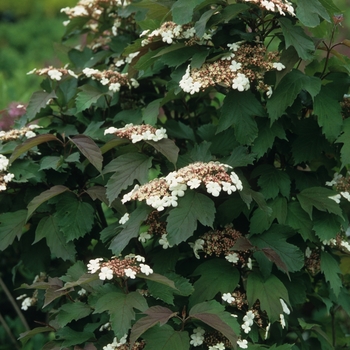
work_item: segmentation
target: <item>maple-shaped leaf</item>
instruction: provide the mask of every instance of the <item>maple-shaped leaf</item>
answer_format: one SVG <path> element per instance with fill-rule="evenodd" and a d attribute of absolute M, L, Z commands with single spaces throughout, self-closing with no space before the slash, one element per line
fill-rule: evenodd
<path fill-rule="evenodd" d="M 157 306 L 153 306 L 143 312 L 146 316 L 139 319 L 133 326 L 131 330 L 130 339 L 130 343 L 132 344 L 145 332 L 149 329 L 157 324 L 163 325 L 167 323 L 169 319 L 178 314 L 174 312 L 168 308 L 158 305 Z"/>
<path fill-rule="evenodd" d="M 184 197 L 181 197 L 178 202 L 178 206 L 171 210 L 167 220 L 167 230 L 169 243 L 172 245 L 178 244 L 186 240 L 192 236 L 197 227 L 197 221 L 199 221 L 202 225 L 212 227 L 215 215 L 215 209 L 214 202 L 207 196 L 197 192 L 189 190 L 187 190 Z"/>
<path fill-rule="evenodd" d="M 315 27 L 319 25 L 320 21 L 320 17 L 324 19 L 330 23 L 330 17 L 327 12 L 324 6 L 317 0 L 309 0 L 307 1 L 299 1 L 296 11 L 296 16 L 305 26 L 310 27 Z"/>
<path fill-rule="evenodd" d="M 287 271 L 283 268 L 283 265 L 280 265 L 285 272 L 293 272 L 299 271 L 304 265 L 304 255 L 298 247 L 294 245 L 287 242 L 290 232 L 293 231 L 290 227 L 283 225 L 274 224 L 269 230 L 259 235 L 255 235 L 250 238 L 251 243 L 261 249 L 271 249 L 278 254 L 278 255 L 287 268 Z M 273 254 L 275 254 L 268 250 L 264 252 L 266 256 L 278 265 L 279 261 L 275 259 Z"/>
<path fill-rule="evenodd" d="M 133 292 L 126 294 L 119 292 L 110 292 L 103 295 L 97 300 L 94 313 L 101 313 L 105 311 L 108 311 L 112 328 L 117 338 L 121 338 L 129 331 L 131 327 L 131 323 L 135 318 L 135 313 L 134 309 L 144 312 L 148 307 L 146 300 L 141 294 L 137 292 Z"/>
<path fill-rule="evenodd" d="M 336 192 L 326 188 L 320 187 L 312 187 L 304 190 L 297 194 L 297 197 L 301 206 L 309 215 L 312 220 L 312 213 L 313 207 L 321 211 L 326 212 L 332 213 L 342 217 L 342 211 L 340 207 L 334 200 L 328 197 L 335 196 Z"/>
<path fill-rule="evenodd" d="M 260 302 L 260 307 L 262 311 L 266 311 L 268 317 L 271 323 L 279 319 L 279 315 L 283 312 L 280 300 L 280 298 L 289 304 L 289 299 L 288 292 L 286 288 L 282 282 L 274 275 L 270 275 L 267 279 L 264 279 L 258 272 L 254 272 L 248 275 L 246 291 L 247 289 L 247 297 L 249 305 L 252 306 L 258 299 Z"/>
<path fill-rule="evenodd" d="M 129 153 L 120 156 L 108 164 L 104 169 L 104 173 L 114 172 L 107 184 L 107 189 L 106 193 L 110 203 L 114 201 L 119 195 L 122 190 L 128 187 L 133 184 L 134 180 L 137 179 L 141 185 L 148 181 L 148 173 L 149 169 L 152 165 L 152 158 L 147 156 L 140 153 Z"/>
<path fill-rule="evenodd" d="M 62 260 L 66 260 L 75 261 L 75 257 L 76 251 L 75 246 L 73 242 L 67 242 L 67 240 L 63 233 L 60 229 L 57 218 L 54 216 L 46 216 L 41 219 L 36 229 L 35 234 L 35 240 L 33 244 L 39 241 L 44 238 L 46 239 L 46 243 L 50 250 L 53 255 L 57 258 L 61 258 Z"/>
<path fill-rule="evenodd" d="M 321 80 L 316 77 L 311 77 L 304 74 L 301 71 L 294 69 L 284 76 L 281 80 L 270 99 L 268 100 L 266 105 L 271 124 L 281 117 L 287 108 L 292 105 L 299 94 L 303 90 L 308 91 L 312 97 L 316 96 L 319 92 L 321 88 Z"/>
<path fill-rule="evenodd" d="M 59 311 L 56 317 L 56 321 L 57 321 L 60 327 L 63 327 L 70 322 L 74 320 L 78 320 L 83 318 L 89 315 L 92 311 L 91 307 L 84 303 L 79 301 L 77 301 L 73 303 L 68 303 L 61 306 Z"/>
<path fill-rule="evenodd" d="M 194 276 L 200 275 L 200 278 L 193 284 L 194 291 L 190 298 L 190 305 L 213 299 L 219 292 L 222 293 L 231 292 L 236 288 L 240 278 L 240 275 L 237 269 L 229 262 L 223 259 L 213 259 L 204 262 L 198 266 L 192 274 Z"/>
<path fill-rule="evenodd" d="M 241 145 L 251 145 L 258 135 L 258 129 L 255 117 L 264 115 L 264 111 L 260 103 L 250 91 L 240 92 L 236 90 L 231 90 L 225 98 L 221 111 L 217 132 L 218 133 L 227 129 L 232 126 L 234 127 L 236 139 Z"/>
<path fill-rule="evenodd" d="M 266 199 L 274 198 L 280 193 L 285 197 L 289 197 L 291 182 L 290 178 L 286 172 L 278 169 L 273 166 L 269 165 L 262 165 L 257 167 L 256 167 L 252 174 L 252 178 L 253 177 L 259 176 L 258 183 L 261 188 L 261 192 L 262 192 Z"/>
<path fill-rule="evenodd" d="M 292 21 L 287 18 L 279 17 L 278 21 L 279 21 L 281 26 L 285 41 L 286 48 L 293 46 L 298 53 L 299 57 L 305 60 L 311 59 L 313 57 L 312 55 L 315 49 L 315 46 L 311 38 L 306 35 L 301 27 L 296 25 L 293 25 Z"/>
<path fill-rule="evenodd" d="M 101 90 L 89 85 L 84 85 L 78 88 L 81 90 L 77 95 L 76 100 L 77 113 L 78 113 L 85 110 L 98 101 L 99 98 L 105 94 L 105 93 L 101 91 Z"/>
<path fill-rule="evenodd" d="M 55 215 L 58 221 L 58 225 L 64 234 L 68 242 L 82 237 L 91 230 L 94 220 L 94 210 L 92 206 L 88 203 L 82 201 L 74 195 L 70 193 L 66 194 L 63 194 L 60 199 L 56 204 L 57 211 Z"/>

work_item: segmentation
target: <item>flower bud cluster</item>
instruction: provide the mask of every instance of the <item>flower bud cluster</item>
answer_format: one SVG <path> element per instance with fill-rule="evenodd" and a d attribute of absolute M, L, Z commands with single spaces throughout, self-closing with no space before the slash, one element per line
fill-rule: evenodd
<path fill-rule="evenodd" d="M 132 87 L 136 88 L 140 85 L 134 78 L 128 79 L 128 74 L 124 73 L 120 73 L 116 71 L 112 70 L 108 70 L 100 71 L 96 69 L 90 68 L 84 68 L 83 73 L 86 77 L 91 78 L 98 81 L 103 85 L 108 85 L 110 91 L 116 92 L 119 91 L 122 86 L 127 86 L 130 90 Z"/>
<path fill-rule="evenodd" d="M 164 128 L 157 129 L 152 126 L 147 124 L 141 125 L 135 125 L 131 123 L 130 124 L 126 124 L 123 128 L 119 128 L 111 127 L 105 130 L 104 134 L 113 134 L 121 138 L 126 138 L 132 141 L 132 143 L 136 143 L 143 140 L 148 141 L 152 141 L 156 142 L 168 137 Z"/>
<path fill-rule="evenodd" d="M 295 16 L 294 8 L 293 7 L 292 3 L 287 0 L 243 0 L 246 2 L 254 3 L 256 4 L 263 9 L 273 12 L 277 12 L 281 15 L 285 16 L 286 14 L 287 13 L 293 16 Z"/>
<path fill-rule="evenodd" d="M 179 85 L 183 91 L 192 94 L 203 91 L 209 87 L 218 85 L 240 91 L 245 91 L 250 89 L 250 85 L 255 81 L 259 91 L 266 92 L 269 98 L 272 93 L 272 88 L 264 83 L 264 76 L 266 72 L 274 69 L 279 71 L 285 68 L 283 64 L 276 61 L 278 54 L 274 52 L 266 53 L 266 47 L 262 45 L 254 45 L 238 43 L 227 44 L 229 49 L 220 59 L 214 62 L 208 62 L 204 64 L 199 68 L 191 69 L 190 64 L 187 68 L 185 73 L 181 79 Z"/>
<path fill-rule="evenodd" d="M 20 129 L 12 129 L 9 131 L 0 131 L 0 141 L 5 142 L 16 140 L 24 136 L 27 138 L 35 137 L 36 135 L 34 131 L 33 130 L 40 128 L 42 127 L 34 124 L 26 127 L 24 127 Z"/>
<path fill-rule="evenodd" d="M 148 30 L 143 31 L 140 35 L 140 37 L 146 37 L 142 40 L 141 45 L 144 46 L 148 45 L 150 43 L 160 39 L 167 44 L 171 44 L 179 40 L 185 40 L 187 44 L 193 44 L 193 39 L 198 42 L 199 38 L 196 38 L 196 31 L 194 27 L 188 24 L 184 25 L 179 25 L 173 22 L 169 21 L 162 24 L 161 27 L 151 32 Z M 202 40 L 211 40 L 211 34 L 206 32 L 203 36 Z"/>
<path fill-rule="evenodd" d="M 163 211 L 167 207 L 176 207 L 178 204 L 178 198 L 184 196 L 187 189 L 196 189 L 202 186 L 206 188 L 206 192 L 215 197 L 219 196 L 221 191 L 225 192 L 229 195 L 236 191 L 243 190 L 242 183 L 236 174 L 233 170 L 230 175 L 227 172 L 229 165 L 221 164 L 217 162 L 210 162 L 206 163 L 200 162 L 196 162 L 178 170 L 170 173 L 166 176 L 152 181 L 142 186 L 136 185 L 132 191 L 123 196 L 122 203 L 125 203 L 131 200 L 136 200 L 141 201 L 145 200 L 148 205 L 159 211 Z"/>
<path fill-rule="evenodd" d="M 55 68 L 51 66 L 50 67 L 39 69 L 34 68 L 34 69 L 27 73 L 27 75 L 36 73 L 34 74 L 41 76 L 46 76 L 50 78 L 52 80 L 60 81 L 64 76 L 71 76 L 75 78 L 79 77 L 71 70 L 64 68 Z"/>
<path fill-rule="evenodd" d="M 121 259 L 116 257 L 104 263 L 102 258 L 98 258 L 90 260 L 87 266 L 89 273 L 95 273 L 99 271 L 99 279 L 104 280 L 111 280 L 115 276 L 119 278 L 128 278 L 135 279 L 138 273 L 143 273 L 147 275 L 152 274 L 153 271 L 148 265 L 144 264 L 145 258 L 139 255 L 130 254 Z"/>

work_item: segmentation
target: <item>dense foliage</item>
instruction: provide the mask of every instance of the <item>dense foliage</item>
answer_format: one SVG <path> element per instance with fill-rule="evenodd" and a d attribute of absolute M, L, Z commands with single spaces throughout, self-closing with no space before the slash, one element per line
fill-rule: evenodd
<path fill-rule="evenodd" d="M 45 316 L 38 327 L 21 334 L 20 341 L 25 344 L 38 334 L 48 334 L 45 349 L 144 349 L 148 350 L 227 349 L 334 349 L 348 346 L 350 303 L 349 291 L 350 247 L 347 236 L 349 223 L 350 105 L 348 100 L 350 59 L 336 51 L 339 46 L 350 46 L 348 41 L 337 42 L 337 30 L 343 21 L 339 9 L 329 0 L 292 1 L 280 0 L 211 1 L 197 0 L 158 1 L 82 0 L 75 7 L 62 9 L 68 18 L 64 40 L 79 36 L 81 45 L 68 50 L 69 66 L 36 69 L 31 72 L 44 78 L 40 91 L 34 93 L 25 112 L 17 121 L 15 129 L 0 132 L 1 143 L 0 248 L 8 258 L 21 254 L 21 260 L 12 270 L 14 281 L 19 274 L 35 275 L 35 279 L 21 286 L 27 294 L 20 296 L 22 310 L 41 309 Z"/>

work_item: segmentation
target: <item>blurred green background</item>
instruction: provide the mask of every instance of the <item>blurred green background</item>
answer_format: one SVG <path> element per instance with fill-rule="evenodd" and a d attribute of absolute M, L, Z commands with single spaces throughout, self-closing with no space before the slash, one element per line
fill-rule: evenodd
<path fill-rule="evenodd" d="M 60 54 L 60 40 L 65 30 L 62 22 L 68 19 L 66 15 L 60 13 L 60 9 L 67 6 L 71 7 L 77 5 L 77 0 L 0 0 L 0 111 L 6 109 L 10 102 L 15 101 L 23 103 L 27 102 L 34 91 L 38 90 L 39 84 L 41 79 L 32 75 L 26 75 L 26 73 L 34 68 L 41 68 L 50 64 L 60 66 L 62 62 L 60 60 L 64 55 Z"/>

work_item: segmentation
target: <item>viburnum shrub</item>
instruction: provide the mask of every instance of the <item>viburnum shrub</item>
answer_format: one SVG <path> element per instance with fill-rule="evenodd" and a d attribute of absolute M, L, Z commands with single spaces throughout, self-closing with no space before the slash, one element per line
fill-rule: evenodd
<path fill-rule="evenodd" d="M 337 41 L 337 33 L 342 21 L 341 11 L 329 0 L 225 0 L 219 1 L 189 0 L 165 1 L 80 0 L 75 7 L 61 9 L 67 15 L 65 40 L 78 37 L 80 45 L 66 50 L 71 63 L 66 66 L 33 69 L 30 73 L 43 77 L 40 91 L 33 94 L 23 116 L 18 119 L 15 129 L 0 133 L 1 142 L 0 249 L 12 249 L 37 278 L 21 286 L 28 289 L 22 297 L 22 309 L 38 308 L 46 314 L 46 322 L 20 336 L 23 345 L 38 333 L 48 333 L 48 342 L 43 349 L 223 350 L 228 349 L 335 349 L 349 346 L 350 296 L 348 289 L 350 265 L 349 223 L 350 201 L 350 102 L 348 94 L 350 83 L 350 59 L 336 50 L 340 47 L 349 47 L 349 40 Z"/>

